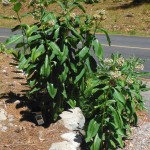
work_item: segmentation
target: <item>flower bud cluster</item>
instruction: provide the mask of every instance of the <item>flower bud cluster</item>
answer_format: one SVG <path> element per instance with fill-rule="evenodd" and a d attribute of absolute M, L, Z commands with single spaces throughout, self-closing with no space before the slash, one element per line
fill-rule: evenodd
<path fill-rule="evenodd" d="M 74 13 L 70 13 L 70 17 L 72 21 L 75 20 L 76 14 Z"/>
<path fill-rule="evenodd" d="M 140 64 L 136 66 L 135 69 L 139 70 L 139 71 L 144 69 L 144 65 L 142 64 Z"/>
<path fill-rule="evenodd" d="M 105 64 L 109 66 L 112 65 L 113 61 L 113 60 L 109 58 L 105 58 L 104 61 Z"/>
<path fill-rule="evenodd" d="M 106 13 L 104 9 L 102 9 L 98 11 L 97 10 L 96 14 L 93 15 L 93 20 L 97 20 L 101 21 L 106 19 Z"/>
<path fill-rule="evenodd" d="M 129 84 L 133 84 L 133 80 L 131 78 L 127 78 L 126 82 Z"/>
<path fill-rule="evenodd" d="M 119 66 L 123 66 L 124 62 L 125 61 L 123 57 L 121 57 L 116 60 L 116 61 L 118 65 Z"/>
<path fill-rule="evenodd" d="M 112 78 L 116 78 L 115 79 L 120 77 L 121 75 L 121 71 L 115 70 L 117 71 L 111 71 L 110 74 Z"/>

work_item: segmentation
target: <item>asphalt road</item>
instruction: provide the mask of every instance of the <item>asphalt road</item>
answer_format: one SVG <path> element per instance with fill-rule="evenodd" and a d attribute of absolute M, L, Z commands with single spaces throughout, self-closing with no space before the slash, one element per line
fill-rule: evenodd
<path fill-rule="evenodd" d="M 145 66 L 144 71 L 150 71 L 150 37 L 142 37 L 128 36 L 114 35 L 110 35 L 111 42 L 111 46 L 108 46 L 107 40 L 105 36 L 106 35 L 98 34 L 97 37 L 101 43 L 105 52 L 105 57 L 110 57 L 111 54 L 117 52 L 121 53 L 124 57 L 128 57 L 135 56 L 140 58 L 146 60 L 145 64 L 143 65 Z M 3 42 L 5 41 L 7 37 L 13 34 L 10 29 L 4 28 L 0 28 L 0 41 Z"/>

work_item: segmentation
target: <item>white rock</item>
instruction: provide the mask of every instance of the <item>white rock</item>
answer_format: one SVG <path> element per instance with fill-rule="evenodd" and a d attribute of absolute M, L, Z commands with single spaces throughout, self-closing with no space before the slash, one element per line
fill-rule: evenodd
<path fill-rule="evenodd" d="M 6 126 L 2 126 L 0 130 L 3 132 L 7 132 L 5 131 L 9 128 Z"/>
<path fill-rule="evenodd" d="M 0 108 L 0 121 L 6 120 L 7 118 L 7 112 L 2 108 Z"/>
<path fill-rule="evenodd" d="M 72 143 L 65 141 L 61 142 L 53 143 L 49 150 L 77 150 L 76 146 L 75 148 L 73 144 L 72 146 Z"/>
<path fill-rule="evenodd" d="M 20 100 L 17 100 L 13 103 L 17 104 L 20 104 Z"/>
<path fill-rule="evenodd" d="M 12 115 L 8 115 L 8 118 L 9 122 L 13 122 L 14 120 L 14 116 Z"/>
<path fill-rule="evenodd" d="M 85 121 L 85 117 L 84 117 L 80 108 L 77 107 L 73 109 L 69 109 L 69 111 L 65 111 L 61 113 L 63 114 L 60 114 L 61 119 L 60 122 L 68 129 L 73 131 L 74 130 L 78 130 L 83 128 L 84 126 Z"/>
<path fill-rule="evenodd" d="M 61 135 L 61 139 L 62 138 L 67 141 L 71 143 L 72 143 L 72 146 L 73 144 L 75 148 L 79 148 L 82 141 L 81 136 L 78 135 L 73 132 L 67 132 L 69 133 L 65 133 Z"/>
<path fill-rule="evenodd" d="M 8 6 L 10 4 L 10 0 L 2 0 L 2 4 L 5 6 Z"/>

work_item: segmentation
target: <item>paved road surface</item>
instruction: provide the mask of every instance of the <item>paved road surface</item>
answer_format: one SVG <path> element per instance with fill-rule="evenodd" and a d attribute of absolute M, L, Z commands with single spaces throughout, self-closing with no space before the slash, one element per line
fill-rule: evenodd
<path fill-rule="evenodd" d="M 108 57 L 112 54 L 110 53 L 118 52 L 122 54 L 123 56 L 127 57 L 134 56 L 139 57 L 146 60 L 144 71 L 150 71 L 150 36 L 149 38 L 143 37 L 128 36 L 114 35 L 110 35 L 111 42 L 111 46 L 108 46 L 106 38 L 104 35 L 97 35 L 97 37 L 102 44 L 105 52 L 105 56 Z M 6 38 L 12 34 L 11 30 L 6 28 L 0 28 L 0 41 L 2 41 L 2 42 L 6 40 Z"/>

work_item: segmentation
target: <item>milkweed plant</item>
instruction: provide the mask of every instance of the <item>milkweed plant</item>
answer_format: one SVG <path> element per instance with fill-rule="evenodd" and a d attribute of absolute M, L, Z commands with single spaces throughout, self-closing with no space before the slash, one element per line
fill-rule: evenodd
<path fill-rule="evenodd" d="M 61 9 L 61 12 L 53 12 L 48 9 L 51 4 L 51 1 L 45 0 L 31 0 L 28 4 L 29 10 L 28 14 L 20 15 L 20 11 L 24 5 L 25 0 L 9 0 L 14 4 L 12 9 L 14 10 L 16 14 L 13 18 L 19 20 L 19 25 L 13 28 L 12 31 L 21 30 L 18 34 L 10 36 L 6 41 L 6 45 L 14 43 L 16 44 L 15 49 L 11 51 L 18 63 L 18 67 L 24 71 L 27 77 L 27 82 L 30 89 L 27 94 L 29 97 L 29 101 L 33 101 L 33 106 L 31 102 L 31 108 L 36 106 L 38 109 L 52 121 L 56 121 L 60 113 L 65 110 L 72 107 L 80 107 L 82 110 L 86 119 L 85 133 L 86 131 L 85 140 L 87 145 L 91 150 L 110 149 L 114 149 L 125 146 L 123 140 L 128 137 L 131 125 L 137 125 L 137 110 L 142 110 L 144 106 L 142 97 L 139 93 L 147 87 L 141 81 L 140 76 L 147 74 L 139 71 L 144 68 L 142 60 L 135 58 L 124 59 L 120 54 L 112 54 L 110 58 L 104 58 L 104 52 L 102 47 L 95 34 L 98 27 L 102 21 L 106 19 L 106 12 L 102 9 L 98 11 L 92 16 L 88 15 L 82 5 L 75 0 L 71 1 L 64 0 L 56 1 Z M 22 22 L 22 18 L 32 16 L 35 20 L 32 25 L 26 24 Z M 109 45 L 110 45 L 110 40 L 107 32 L 102 28 L 98 30 L 105 34 Z M 74 11 L 80 8 L 80 11 Z"/>

